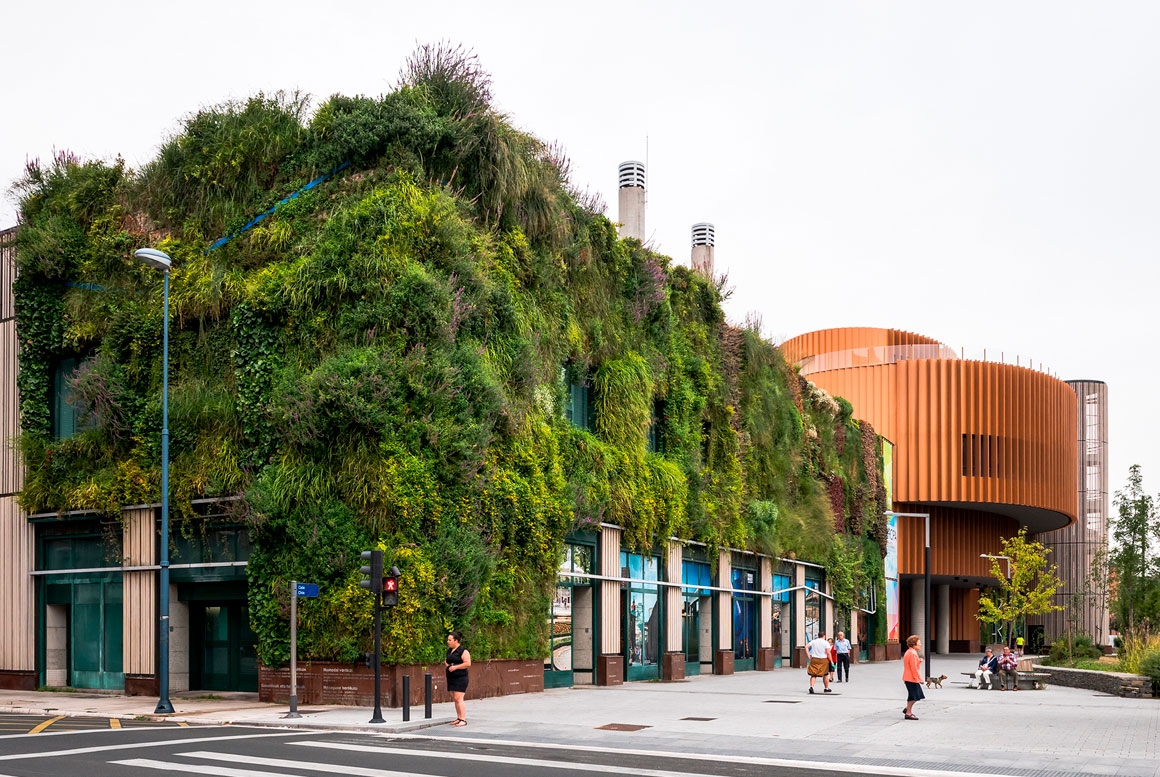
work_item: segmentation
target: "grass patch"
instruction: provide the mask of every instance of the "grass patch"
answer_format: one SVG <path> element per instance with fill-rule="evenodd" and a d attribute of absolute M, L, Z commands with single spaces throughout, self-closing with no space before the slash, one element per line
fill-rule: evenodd
<path fill-rule="evenodd" d="M 1088 670 L 1112 672 L 1119 672 L 1124 671 L 1118 658 L 1108 657 L 1104 657 L 1097 659 L 1080 659 L 1071 661 L 1046 659 L 1041 662 L 1043 665 Z"/>

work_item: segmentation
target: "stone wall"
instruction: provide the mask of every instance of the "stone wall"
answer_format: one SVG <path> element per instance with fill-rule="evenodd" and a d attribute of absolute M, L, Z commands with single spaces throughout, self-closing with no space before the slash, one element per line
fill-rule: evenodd
<path fill-rule="evenodd" d="M 1153 693 L 1151 678 L 1130 674 L 1047 666 L 1035 664 L 1034 671 L 1047 673 L 1051 676 L 1047 683 L 1068 687 L 1087 689 L 1124 697 L 1141 697 L 1150 698 Z"/>
<path fill-rule="evenodd" d="M 364 665 L 314 661 L 299 663 L 297 670 L 297 699 L 299 704 L 326 704 L 370 707 L 374 705 L 374 673 Z M 544 691 L 543 661 L 533 660 L 491 660 L 473 662 L 469 672 L 470 683 L 466 699 L 475 699 L 523 693 Z M 411 676 L 410 702 L 413 707 L 423 705 L 424 674 L 432 674 L 432 702 L 436 703 L 452 701 L 446 690 L 444 666 L 439 664 L 430 666 L 383 667 L 381 674 L 381 705 L 388 707 L 402 707 L 402 676 Z M 262 665 L 259 669 L 259 697 L 262 702 L 288 703 L 290 683 L 289 667 L 272 668 Z"/>

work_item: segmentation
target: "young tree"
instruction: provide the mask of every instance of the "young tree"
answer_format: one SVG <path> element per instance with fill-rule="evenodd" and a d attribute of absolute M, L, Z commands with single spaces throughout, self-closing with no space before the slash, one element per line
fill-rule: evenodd
<path fill-rule="evenodd" d="M 988 623 L 1007 623 L 1007 634 L 1013 634 L 1013 625 L 1029 615 L 1037 615 L 1063 608 L 1053 603 L 1053 597 L 1064 583 L 1056 574 L 1056 566 L 1047 562 L 1047 556 L 1051 551 L 1042 544 L 1028 539 L 1025 527 L 1015 536 L 1002 540 L 1002 553 L 992 557 L 992 573 L 999 585 L 990 592 L 980 595 L 978 620 Z"/>
<path fill-rule="evenodd" d="M 1160 606 L 1160 555 L 1157 551 L 1157 542 L 1160 538 L 1160 520 L 1155 499 L 1143 491 L 1140 465 L 1130 467 L 1127 488 L 1116 492 L 1114 502 L 1118 512 L 1112 526 L 1112 549 L 1110 555 L 1110 565 L 1116 580 L 1114 607 L 1121 633 L 1128 633 L 1148 620 L 1155 620 Z"/>

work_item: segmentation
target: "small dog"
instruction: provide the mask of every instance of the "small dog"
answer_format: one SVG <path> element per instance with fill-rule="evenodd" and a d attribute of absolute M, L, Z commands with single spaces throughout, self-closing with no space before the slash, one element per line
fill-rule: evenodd
<path fill-rule="evenodd" d="M 926 677 L 926 687 L 929 688 L 933 686 L 940 689 L 943 687 L 942 682 L 947 679 L 947 675 L 941 675 L 937 677 Z"/>

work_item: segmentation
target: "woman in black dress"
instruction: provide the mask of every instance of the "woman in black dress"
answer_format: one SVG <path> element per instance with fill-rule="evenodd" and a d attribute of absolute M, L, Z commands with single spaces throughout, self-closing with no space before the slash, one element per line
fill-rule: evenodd
<path fill-rule="evenodd" d="M 461 727 L 466 725 L 464 696 L 469 682 L 468 670 L 471 664 L 470 653 L 462 646 L 462 636 L 460 632 L 451 632 L 447 638 L 448 651 L 445 662 L 447 688 L 453 699 L 457 718 L 451 725 Z"/>

